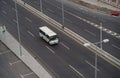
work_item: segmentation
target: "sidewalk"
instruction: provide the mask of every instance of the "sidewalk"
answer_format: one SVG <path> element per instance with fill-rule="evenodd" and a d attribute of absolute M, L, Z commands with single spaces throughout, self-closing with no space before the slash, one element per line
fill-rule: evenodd
<path fill-rule="evenodd" d="M 1 70 L 0 70 L 0 74 L 2 74 L 0 77 L 1 78 L 38 78 L 38 76 L 25 65 L 19 58 L 15 56 L 13 52 L 9 49 L 0 41 L 0 69 L 3 69 Z"/>
<path fill-rule="evenodd" d="M 68 0 L 71 1 L 80 5 L 84 6 L 88 8 L 93 9 L 104 12 L 108 14 L 111 14 L 111 12 L 116 11 L 120 13 L 120 9 L 112 6 L 108 4 L 95 0 Z"/>

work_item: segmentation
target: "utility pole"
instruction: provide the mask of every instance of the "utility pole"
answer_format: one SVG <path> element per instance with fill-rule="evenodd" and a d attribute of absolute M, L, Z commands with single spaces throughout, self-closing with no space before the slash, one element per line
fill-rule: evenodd
<path fill-rule="evenodd" d="M 18 15 L 17 4 L 15 0 L 15 6 L 16 16 L 16 20 L 18 32 L 18 38 L 19 44 L 20 56 L 22 56 L 21 45 L 20 32 L 19 22 L 18 17 Z"/>

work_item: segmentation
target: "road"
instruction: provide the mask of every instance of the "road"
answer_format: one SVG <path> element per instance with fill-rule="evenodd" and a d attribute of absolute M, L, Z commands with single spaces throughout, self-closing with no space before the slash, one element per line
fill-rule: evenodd
<path fill-rule="evenodd" d="M 103 49 L 107 52 L 119 59 L 120 59 L 119 53 L 120 49 L 120 39 L 116 38 L 116 34 L 117 33 L 119 34 L 120 34 L 120 29 L 119 25 L 120 27 L 120 22 L 117 20 L 120 20 L 120 18 L 118 17 L 114 17 L 106 15 L 101 14 L 96 12 L 92 12 L 83 8 L 80 7 L 80 8 L 74 5 L 75 4 L 68 3 L 68 1 L 66 0 L 64 2 L 64 15 L 65 17 L 64 22 L 65 20 L 64 25 L 65 26 L 72 30 L 83 37 L 90 41 L 94 43 L 95 42 L 99 42 L 100 40 L 100 30 L 97 28 L 96 28 L 94 24 L 100 25 L 101 22 L 102 24 L 102 26 L 110 30 L 105 30 L 107 31 L 103 32 L 103 39 L 107 39 L 106 38 L 110 40 L 110 42 L 106 44 L 103 44 Z M 60 1 L 56 0 L 43 0 L 42 7 L 43 13 L 44 13 L 55 20 L 61 23 L 62 25 L 62 12 L 61 5 Z M 40 2 L 39 1 L 41 0 L 34 0 L 36 1 L 28 0 L 22 0 L 39 10 L 41 10 L 40 6 Z M 84 19 L 88 20 L 87 21 L 83 21 L 83 20 Z M 117 32 L 115 33 L 113 33 L 110 31 Z M 79 18 L 83 18 L 82 20 Z M 89 21 L 89 23 L 86 22 Z M 111 34 L 106 34 L 109 33 Z M 111 35 L 112 34 L 114 35 Z"/>
<path fill-rule="evenodd" d="M 28 49 L 32 51 L 38 56 L 36 57 L 42 59 L 45 63 L 45 65 L 49 70 L 50 71 L 58 77 L 56 78 L 93 78 L 94 76 L 94 68 L 95 70 L 94 63 L 94 54 L 81 45 L 80 45 L 62 33 L 54 28 L 37 17 L 33 15 L 21 7 L 18 6 L 18 11 L 20 28 L 21 40 L 22 44 Z M 18 38 L 17 33 L 17 28 L 16 24 L 15 15 L 14 3 L 10 1 L 6 0 L 6 3 L 9 5 L 4 6 L 5 4 L 0 5 L 2 6 L 2 7 L 0 15 L 0 22 L 6 25 L 7 29 L 10 33 L 14 35 L 14 37 Z M 46 25 L 52 29 L 56 32 L 57 32 L 60 38 L 60 44 L 55 46 L 50 46 L 45 42 L 41 39 L 39 38 L 38 31 L 38 27 L 45 25 Z M 98 78 L 118 78 L 120 77 L 119 72 L 120 74 L 120 70 L 117 69 L 105 61 L 100 58 L 98 58 L 98 70 L 97 68 L 98 74 Z"/>

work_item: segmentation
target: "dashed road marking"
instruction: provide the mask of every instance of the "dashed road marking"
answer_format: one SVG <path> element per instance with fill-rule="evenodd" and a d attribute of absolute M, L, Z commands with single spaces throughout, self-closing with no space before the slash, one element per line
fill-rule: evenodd
<path fill-rule="evenodd" d="M 7 14 L 7 12 L 3 10 L 1 11 L 5 14 Z"/>
<path fill-rule="evenodd" d="M 36 37 L 35 36 L 32 32 L 28 31 L 27 31 L 32 37 Z"/>
<path fill-rule="evenodd" d="M 70 64 L 69 67 L 77 73 L 84 78 L 85 78 L 83 74 L 82 74 L 72 66 Z"/>
<path fill-rule="evenodd" d="M 65 18 L 68 22 L 73 23 L 72 21 L 66 18 Z"/>
<path fill-rule="evenodd" d="M 25 19 L 32 23 L 32 20 L 30 18 L 26 17 L 25 18 Z"/>
<path fill-rule="evenodd" d="M 117 45 L 112 44 L 113 47 L 118 49 L 119 51 L 120 49 L 120 47 L 116 46 Z"/>
<path fill-rule="evenodd" d="M 96 24 L 93 26 L 97 27 L 100 26 Z"/>
<path fill-rule="evenodd" d="M 67 13 L 83 21 L 89 24 L 90 24 L 95 27 L 99 29 L 100 29 L 101 26 L 91 21 L 85 19 L 81 17 L 67 11 L 64 11 Z M 102 27 L 102 30 L 107 33 L 113 36 L 114 37 L 118 38 L 119 40 L 120 38 L 120 34 L 117 33 L 106 28 Z M 114 33 L 114 34 L 113 35 L 113 33 Z"/>
<path fill-rule="evenodd" d="M 30 75 L 34 74 L 34 72 L 32 72 L 24 75 L 20 74 L 21 78 L 24 78 Z"/>
<path fill-rule="evenodd" d="M 119 39 L 120 39 L 120 35 L 118 36 L 115 37 Z"/>
<path fill-rule="evenodd" d="M 16 11 L 16 9 L 12 7 L 12 10 L 15 11 Z"/>
<path fill-rule="evenodd" d="M 54 11 L 48 8 L 47 9 L 49 12 L 54 13 Z"/>
<path fill-rule="evenodd" d="M 51 51 L 49 52 L 53 52 L 51 53 L 55 54 L 55 51 L 54 51 L 50 48 L 48 46 L 44 46 L 49 50 Z"/>
<path fill-rule="evenodd" d="M 64 46 L 66 49 L 70 50 L 70 48 L 66 45 L 64 43 L 60 42 L 60 44 Z"/>
<path fill-rule="evenodd" d="M 18 22 L 14 19 L 13 18 L 13 22 L 17 23 Z"/>
<path fill-rule="evenodd" d="M 1 55 L 11 52 L 10 50 L 6 50 L 8 51 L 4 51 L 0 53 L 0 55 Z"/>
<path fill-rule="evenodd" d="M 85 31 L 94 36 L 96 36 L 96 34 L 95 34 L 90 31 L 86 29 L 83 31 Z"/>
<path fill-rule="evenodd" d="M 17 61 L 11 63 L 10 61 L 9 63 L 11 67 L 13 65 L 21 62 L 21 60 L 19 60 Z"/>
<path fill-rule="evenodd" d="M 86 60 L 85 61 L 86 63 L 98 71 L 100 71 L 100 69 L 96 68 L 96 67 Z"/>

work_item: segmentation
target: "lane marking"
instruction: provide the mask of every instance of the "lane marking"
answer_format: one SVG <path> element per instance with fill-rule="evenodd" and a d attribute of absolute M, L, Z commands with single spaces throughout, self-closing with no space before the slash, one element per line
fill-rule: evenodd
<path fill-rule="evenodd" d="M 13 18 L 13 22 L 17 23 L 18 22 L 14 19 Z"/>
<path fill-rule="evenodd" d="M 48 11 L 52 13 L 56 12 L 52 10 L 50 10 L 52 9 L 47 8 Z"/>
<path fill-rule="evenodd" d="M 95 36 L 97 35 L 92 32 L 86 29 L 83 31 L 85 31 L 94 36 Z"/>
<path fill-rule="evenodd" d="M 25 19 L 32 23 L 32 20 L 30 18 L 26 17 L 25 18 Z"/>
<path fill-rule="evenodd" d="M 70 64 L 69 67 L 77 73 L 84 78 L 85 78 L 83 74 L 82 74 L 72 66 Z"/>
<path fill-rule="evenodd" d="M 96 67 L 86 60 L 85 61 L 86 63 L 98 71 L 100 71 L 100 69 L 96 68 Z"/>
<path fill-rule="evenodd" d="M 12 7 L 12 10 L 15 11 L 16 11 L 16 9 Z"/>
<path fill-rule="evenodd" d="M 120 51 L 120 47 L 116 46 L 117 45 L 112 44 L 113 47 L 119 49 Z"/>
<path fill-rule="evenodd" d="M 65 10 L 65 12 L 81 20 L 89 24 L 90 24 L 95 27 L 99 29 L 100 29 L 100 25 L 97 24 L 91 21 L 85 19 L 79 16 L 72 13 L 70 13 L 70 12 Z M 111 35 L 112 35 L 112 36 L 117 38 L 120 39 L 120 34 L 117 33 L 108 29 L 103 27 L 104 29 L 102 30 Z M 111 33 L 115 33 L 116 34 L 111 34 Z"/>
<path fill-rule="evenodd" d="M 5 4 L 8 4 L 3 0 L 1 1 Z"/>
<path fill-rule="evenodd" d="M 120 39 L 120 35 L 118 36 L 115 37 Z"/>
<path fill-rule="evenodd" d="M 72 21 L 66 18 L 65 19 L 65 20 L 71 23 L 74 23 Z"/>
<path fill-rule="evenodd" d="M 34 74 L 34 72 L 29 73 L 22 76 L 24 77 Z"/>
<path fill-rule="evenodd" d="M 1 11 L 5 14 L 7 14 L 7 12 L 3 10 Z"/>
<path fill-rule="evenodd" d="M 6 50 L 8 51 L 4 51 L 0 53 L 0 55 L 1 55 L 11 52 L 10 50 Z"/>
<path fill-rule="evenodd" d="M 96 24 L 93 26 L 97 27 L 100 26 Z"/>
<path fill-rule="evenodd" d="M 49 50 L 54 54 L 55 54 L 55 50 L 54 52 L 52 49 L 47 46 L 44 46 Z"/>
<path fill-rule="evenodd" d="M 114 32 L 110 34 L 114 36 L 118 34 Z"/>
<path fill-rule="evenodd" d="M 70 50 L 70 48 L 62 42 L 59 43 L 67 49 Z"/>
<path fill-rule="evenodd" d="M 12 66 L 13 65 L 21 62 L 21 60 L 20 60 L 13 62 L 9 62 L 10 66 Z"/>
<path fill-rule="evenodd" d="M 28 30 L 27 32 L 33 37 L 35 37 L 35 35 Z"/>

